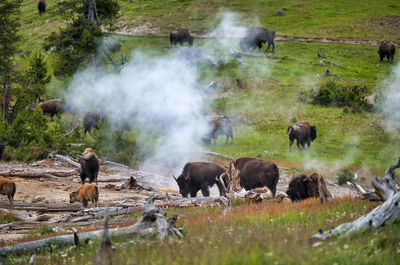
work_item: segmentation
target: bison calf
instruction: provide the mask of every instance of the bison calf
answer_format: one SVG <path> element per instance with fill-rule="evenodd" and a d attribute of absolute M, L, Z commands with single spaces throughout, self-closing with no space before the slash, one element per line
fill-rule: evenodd
<path fill-rule="evenodd" d="M 378 53 L 380 57 L 380 62 L 382 62 L 386 55 L 388 62 L 393 63 L 395 52 L 395 45 L 393 42 L 389 41 L 381 41 Z"/>
<path fill-rule="evenodd" d="M 14 196 L 16 191 L 16 187 L 15 183 L 11 180 L 7 178 L 3 177 L 0 177 L 0 194 L 5 195 L 6 195 L 10 203 L 10 209 L 13 209 L 14 207 Z"/>
<path fill-rule="evenodd" d="M 70 193 L 70 203 L 73 203 L 77 201 L 81 202 L 85 208 L 89 207 L 88 206 L 88 202 L 91 201 L 92 205 L 92 207 L 98 207 L 99 191 L 99 187 L 95 184 L 84 184 L 76 191 Z"/>
<path fill-rule="evenodd" d="M 99 169 L 99 160 L 95 152 L 90 148 L 86 148 L 82 156 L 79 160 L 81 167 L 80 171 L 80 175 L 82 183 L 82 186 L 85 182 L 85 178 L 89 178 L 89 183 L 91 183 L 95 180 L 97 185 L 97 180 Z"/>
<path fill-rule="evenodd" d="M 325 200 L 331 200 L 333 197 L 327 188 L 326 183 L 323 177 L 318 173 L 313 173 L 312 175 L 308 176 L 304 174 L 297 175 L 292 179 L 286 192 L 289 197 L 292 201 L 296 201 L 305 199 L 313 197 L 320 198 L 321 202 Z"/>
<path fill-rule="evenodd" d="M 287 130 L 287 134 L 289 131 L 289 147 L 291 152 L 291 147 L 295 139 L 296 139 L 297 143 L 297 147 L 301 150 L 300 145 L 302 146 L 303 150 L 305 150 L 305 144 L 307 144 L 309 149 L 310 148 L 311 142 L 315 140 L 317 137 L 317 127 L 315 126 L 310 125 L 307 121 L 301 121 L 292 126 L 289 126 Z"/>
<path fill-rule="evenodd" d="M 221 196 L 224 196 L 224 191 L 222 186 L 220 182 L 217 182 L 217 178 L 225 172 L 225 168 L 217 163 L 207 162 L 190 162 L 185 165 L 181 174 L 178 178 L 174 177 L 179 187 L 180 192 L 183 197 L 187 197 L 189 194 L 193 197 L 195 197 L 200 189 L 204 197 L 209 196 L 209 187 L 213 186 L 216 182 Z"/>

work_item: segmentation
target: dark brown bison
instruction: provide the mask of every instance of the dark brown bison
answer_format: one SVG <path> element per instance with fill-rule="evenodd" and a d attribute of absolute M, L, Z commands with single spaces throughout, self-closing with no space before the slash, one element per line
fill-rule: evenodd
<path fill-rule="evenodd" d="M 181 174 L 178 178 L 174 177 L 179 187 L 180 192 L 183 197 L 186 197 L 190 194 L 191 197 L 196 197 L 198 191 L 201 190 L 203 196 L 209 196 L 209 188 L 215 184 L 217 184 L 221 196 L 224 196 L 224 191 L 220 182 L 216 182 L 218 177 L 225 172 L 225 168 L 217 163 L 209 162 L 190 162 L 185 165 Z"/>
<path fill-rule="evenodd" d="M 194 39 L 190 34 L 188 30 L 184 28 L 179 28 L 176 30 L 171 32 L 170 35 L 170 42 L 171 48 L 173 44 L 175 47 L 177 42 L 178 43 L 179 42 L 182 47 L 185 42 L 187 42 L 189 46 L 192 46 L 193 44 L 193 39 Z"/>
<path fill-rule="evenodd" d="M 101 120 L 102 119 L 100 114 L 96 113 L 88 113 L 84 116 L 83 121 L 84 131 L 85 137 L 87 132 L 88 132 L 91 137 L 91 130 L 92 128 L 99 129 L 99 127 L 98 126 Z"/>
<path fill-rule="evenodd" d="M 89 179 L 89 183 L 91 183 L 95 180 L 97 185 L 97 180 L 99 169 L 99 162 L 100 162 L 95 152 L 90 148 L 86 148 L 82 156 L 79 160 L 81 166 L 80 173 L 81 180 L 83 185 L 87 176 Z"/>
<path fill-rule="evenodd" d="M 256 158 L 248 157 L 238 157 L 230 162 L 229 169 L 219 178 L 225 181 L 224 182 L 228 183 L 229 190 L 239 191 L 242 187 L 246 190 L 250 190 L 255 188 L 262 187 L 266 186 L 272 193 L 274 198 L 276 193 L 276 188 L 279 178 L 279 172 L 278 167 L 274 163 Z"/>
<path fill-rule="evenodd" d="M 14 196 L 16 192 L 16 187 L 15 183 L 11 180 L 7 178 L 3 177 L 0 177 L 0 194 L 5 195 L 6 195 L 10 203 L 10 209 L 13 209 L 14 207 Z"/>
<path fill-rule="evenodd" d="M 7 145 L 7 143 L 0 143 L 0 161 L 2 159 L 2 155 Z"/>
<path fill-rule="evenodd" d="M 295 139 L 296 139 L 299 150 L 301 150 L 300 145 L 301 145 L 304 151 L 305 147 L 305 144 L 307 144 L 309 149 L 312 141 L 314 141 L 317 137 L 317 130 L 316 126 L 314 126 L 310 125 L 307 121 L 301 121 L 292 126 L 289 126 L 287 130 L 287 134 L 289 131 L 289 144 L 290 150 L 291 152 L 291 147 Z"/>
<path fill-rule="evenodd" d="M 378 53 L 380 57 L 380 61 L 381 63 L 386 55 L 388 62 L 393 63 L 395 52 L 395 45 L 393 42 L 389 41 L 381 41 Z"/>
<path fill-rule="evenodd" d="M 321 199 L 321 202 L 325 200 L 329 200 L 333 199 L 333 197 L 327 188 L 326 183 L 323 177 L 318 173 L 313 173 L 312 175 L 308 176 L 304 174 L 297 175 L 292 179 L 286 192 L 289 197 L 292 201 L 296 201 L 305 199 L 313 197 Z"/>
<path fill-rule="evenodd" d="M 44 0 L 38 0 L 38 7 L 39 15 L 41 15 L 45 12 L 46 8 L 46 1 Z"/>
<path fill-rule="evenodd" d="M 246 51 L 258 48 L 259 49 L 261 49 L 263 44 L 267 42 L 268 46 L 265 52 L 267 52 L 272 45 L 272 52 L 274 51 L 275 43 L 274 45 L 275 31 L 270 30 L 265 28 L 258 27 L 254 27 L 246 30 L 245 35 L 240 42 L 239 45 L 242 50 Z"/>
<path fill-rule="evenodd" d="M 99 189 L 97 185 L 95 184 L 84 184 L 76 191 L 70 193 L 70 203 L 73 203 L 77 201 L 81 202 L 83 204 L 84 208 L 87 208 L 89 200 L 92 204 L 92 207 L 98 207 L 99 193 Z"/>
<path fill-rule="evenodd" d="M 231 138 L 231 143 L 233 143 L 233 134 L 232 123 L 229 117 L 225 116 L 221 118 L 214 118 L 209 122 L 209 126 L 210 126 L 209 130 L 202 138 L 203 143 L 207 145 L 212 144 L 212 140 L 214 140 L 215 145 L 220 135 L 225 135 L 226 139 L 225 143 L 228 143 L 229 138 Z"/>
<path fill-rule="evenodd" d="M 39 107 L 41 108 L 44 114 L 46 114 L 50 115 L 51 119 L 53 119 L 53 116 L 59 113 L 61 113 L 65 111 L 65 105 L 62 100 L 58 99 L 54 99 L 46 101 L 40 103 L 35 107 L 33 108 L 35 109 Z"/>

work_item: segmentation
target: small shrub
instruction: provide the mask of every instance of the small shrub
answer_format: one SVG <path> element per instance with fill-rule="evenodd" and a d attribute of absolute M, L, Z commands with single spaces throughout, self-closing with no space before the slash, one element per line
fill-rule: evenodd
<path fill-rule="evenodd" d="M 296 117 L 292 117 L 290 120 L 291 123 L 296 123 L 297 121 Z"/>
<path fill-rule="evenodd" d="M 345 170 L 341 170 L 337 175 L 338 175 L 338 181 L 339 185 L 342 185 L 347 183 L 348 182 L 353 183 L 353 185 L 356 181 L 355 176 L 353 173 L 346 169 L 343 169 Z"/>
<path fill-rule="evenodd" d="M 46 224 L 45 224 L 43 225 L 42 225 L 38 231 L 38 232 L 41 236 L 49 234 L 54 232 L 52 227 Z"/>
<path fill-rule="evenodd" d="M 315 105 L 329 106 L 344 107 L 349 107 L 353 112 L 368 111 L 372 109 L 372 105 L 368 103 L 364 95 L 365 87 L 356 85 L 350 86 L 342 86 L 338 85 L 334 80 L 330 80 L 319 87 L 317 91 L 311 97 L 311 103 Z"/>
<path fill-rule="evenodd" d="M 11 213 L 4 213 L 0 212 L 0 224 L 5 224 L 14 222 L 19 221 L 21 220 L 18 217 Z"/>

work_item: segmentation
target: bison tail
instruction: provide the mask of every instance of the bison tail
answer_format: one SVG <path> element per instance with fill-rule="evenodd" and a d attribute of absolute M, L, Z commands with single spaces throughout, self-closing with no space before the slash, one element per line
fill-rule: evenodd
<path fill-rule="evenodd" d="M 293 130 L 293 128 L 290 124 L 287 130 L 287 132 L 288 134 L 290 130 Z"/>

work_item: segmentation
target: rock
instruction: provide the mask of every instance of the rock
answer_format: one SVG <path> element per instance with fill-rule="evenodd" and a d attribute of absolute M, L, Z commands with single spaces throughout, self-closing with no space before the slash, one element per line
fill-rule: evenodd
<path fill-rule="evenodd" d="M 285 15 L 283 11 L 280 10 L 278 11 L 273 15 L 278 16 L 284 16 Z"/>
<path fill-rule="evenodd" d="M 32 200 L 32 203 L 37 203 L 45 200 L 45 197 L 41 196 L 39 197 L 37 197 Z"/>

